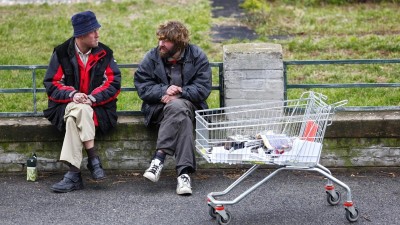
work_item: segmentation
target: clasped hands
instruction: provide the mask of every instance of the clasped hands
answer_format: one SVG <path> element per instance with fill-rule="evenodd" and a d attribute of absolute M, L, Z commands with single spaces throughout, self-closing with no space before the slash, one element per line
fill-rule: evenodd
<path fill-rule="evenodd" d="M 77 93 L 73 95 L 73 102 L 77 103 L 78 104 L 85 104 L 92 105 L 92 102 L 85 93 Z"/>
<path fill-rule="evenodd" d="M 161 102 L 166 104 L 167 103 L 172 100 L 177 99 L 179 98 L 181 93 L 182 93 L 182 88 L 178 86 L 174 85 L 172 85 L 168 87 L 164 96 L 162 96 L 161 101 Z"/>

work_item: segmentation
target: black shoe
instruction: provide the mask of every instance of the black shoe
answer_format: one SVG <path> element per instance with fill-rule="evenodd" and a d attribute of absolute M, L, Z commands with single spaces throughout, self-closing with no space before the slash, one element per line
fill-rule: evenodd
<path fill-rule="evenodd" d="M 103 171 L 102 165 L 98 156 L 92 158 L 88 158 L 88 162 L 87 167 L 91 173 L 93 179 L 98 180 L 104 179 L 106 177 L 105 174 L 104 169 Z"/>
<path fill-rule="evenodd" d="M 81 174 L 80 172 L 72 172 L 70 171 L 65 174 L 63 179 L 59 182 L 53 185 L 51 188 L 54 192 L 59 192 L 64 193 L 76 190 L 79 190 L 84 188 L 82 179 Z"/>

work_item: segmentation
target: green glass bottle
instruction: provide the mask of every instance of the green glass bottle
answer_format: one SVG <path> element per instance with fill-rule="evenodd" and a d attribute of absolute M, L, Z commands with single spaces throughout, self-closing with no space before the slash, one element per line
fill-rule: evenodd
<path fill-rule="evenodd" d="M 36 168 L 37 162 L 37 157 L 35 153 L 27 160 L 27 181 L 36 181 L 37 179 L 37 166 Z"/>

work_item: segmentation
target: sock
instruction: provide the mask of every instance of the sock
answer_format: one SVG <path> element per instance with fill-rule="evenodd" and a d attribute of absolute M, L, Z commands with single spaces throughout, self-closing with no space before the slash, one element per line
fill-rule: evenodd
<path fill-rule="evenodd" d="M 166 154 L 160 150 L 157 150 L 155 154 L 154 158 L 158 159 L 163 163 L 164 163 L 166 156 Z"/>
<path fill-rule="evenodd" d="M 95 147 L 91 147 L 93 148 L 87 149 L 86 150 L 88 157 L 89 158 L 93 158 L 97 156 L 95 149 Z"/>
<path fill-rule="evenodd" d="M 183 168 L 179 174 L 179 176 L 183 174 L 189 174 L 189 170 L 188 167 L 184 167 L 186 168 Z"/>
<path fill-rule="evenodd" d="M 80 169 L 76 167 L 71 164 L 67 165 L 69 166 L 69 171 L 72 172 L 80 172 Z"/>

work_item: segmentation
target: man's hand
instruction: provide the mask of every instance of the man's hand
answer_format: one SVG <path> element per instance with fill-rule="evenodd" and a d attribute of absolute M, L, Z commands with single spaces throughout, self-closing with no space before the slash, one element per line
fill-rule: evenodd
<path fill-rule="evenodd" d="M 77 103 L 78 104 L 80 103 L 87 104 L 91 105 L 92 103 L 91 101 L 85 93 L 78 93 L 74 94 L 73 98 L 73 102 Z"/>
<path fill-rule="evenodd" d="M 170 85 L 166 91 L 166 95 L 170 95 L 171 96 L 179 94 L 182 92 L 182 88 L 178 86 L 175 85 L 171 85 L 171 87 Z"/>
<path fill-rule="evenodd" d="M 175 99 L 178 99 L 179 97 L 179 95 L 171 95 L 173 96 L 169 95 L 165 95 L 161 98 L 161 102 L 166 104 L 171 101 Z"/>
<path fill-rule="evenodd" d="M 174 85 L 170 85 L 166 91 L 165 95 L 161 98 L 161 102 L 166 104 L 172 100 L 180 98 L 182 92 L 182 88 L 178 86 Z"/>
<path fill-rule="evenodd" d="M 92 106 L 92 101 L 88 98 L 83 102 L 81 103 L 84 104 L 88 104 L 88 105 Z"/>

